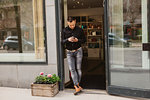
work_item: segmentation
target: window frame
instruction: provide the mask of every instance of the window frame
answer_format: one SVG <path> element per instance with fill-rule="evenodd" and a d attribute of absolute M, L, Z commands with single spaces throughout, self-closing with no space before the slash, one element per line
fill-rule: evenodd
<path fill-rule="evenodd" d="M 44 65 L 48 65 L 48 57 L 47 44 L 47 35 L 46 22 L 46 6 L 45 2 L 46 4 L 45 0 L 43 0 L 43 20 L 44 24 L 43 28 L 44 32 L 44 36 L 45 40 L 44 40 L 45 54 L 45 58 L 46 58 L 44 62 L 36 62 L 38 61 L 31 62 L 27 61 L 21 62 L 23 61 L 19 62 L 18 61 L 14 62 L 10 61 L 6 62 L 0 61 L 0 65 L 5 65 L 12 64 L 16 65 L 17 64 L 30 65 L 34 65 L 39 64 L 37 65 L 41 64 Z"/>
<path fill-rule="evenodd" d="M 106 62 L 106 89 L 108 94 L 113 95 L 125 96 L 136 97 L 146 98 L 150 98 L 150 89 L 142 89 L 130 87 L 126 87 L 114 85 L 111 84 L 110 64 L 109 59 L 110 61 L 109 53 L 110 55 L 109 48 L 109 42 L 108 38 L 109 28 L 108 29 L 109 25 L 109 17 L 108 19 L 109 11 L 109 6 L 108 4 L 110 0 L 105 0 L 105 7 L 107 7 L 103 10 L 105 10 L 105 19 L 106 17 L 105 24 L 105 36 L 106 38 L 105 43 L 106 49 L 105 47 L 106 53 L 105 52 Z M 150 6 L 148 6 L 148 9 L 150 9 Z M 150 17 L 147 18 L 150 19 Z M 149 0 L 148 3 L 149 5 Z"/>

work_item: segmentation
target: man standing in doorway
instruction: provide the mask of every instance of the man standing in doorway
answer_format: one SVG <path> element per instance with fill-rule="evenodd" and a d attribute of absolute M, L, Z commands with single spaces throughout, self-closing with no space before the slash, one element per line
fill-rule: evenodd
<path fill-rule="evenodd" d="M 81 91 L 82 89 L 80 85 L 79 84 L 81 80 L 82 73 L 81 69 L 81 65 L 82 61 L 83 53 L 82 49 L 81 44 L 85 43 L 86 40 L 85 37 L 83 30 L 77 26 L 76 25 L 76 19 L 73 17 L 69 16 L 67 20 L 67 22 L 68 26 L 63 30 L 61 35 L 62 39 L 62 43 L 64 44 L 67 51 L 67 57 L 70 73 L 71 71 L 71 75 L 74 85 L 75 89 L 75 93 L 77 93 Z"/>

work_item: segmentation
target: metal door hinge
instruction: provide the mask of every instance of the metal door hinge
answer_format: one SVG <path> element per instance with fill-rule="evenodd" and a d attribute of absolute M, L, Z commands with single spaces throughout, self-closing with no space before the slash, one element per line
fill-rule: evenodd
<path fill-rule="evenodd" d="M 105 0 L 103 0 L 103 8 L 105 5 Z"/>

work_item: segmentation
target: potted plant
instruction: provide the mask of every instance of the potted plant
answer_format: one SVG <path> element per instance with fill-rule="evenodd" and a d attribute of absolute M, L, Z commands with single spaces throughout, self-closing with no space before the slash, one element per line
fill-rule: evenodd
<path fill-rule="evenodd" d="M 31 90 L 32 96 L 40 96 L 53 97 L 54 96 L 59 92 L 58 87 L 58 83 L 60 80 L 60 78 L 54 74 L 53 75 L 51 74 L 44 75 L 43 71 L 42 73 L 41 71 L 40 75 L 39 75 L 35 78 L 35 82 L 31 84 Z"/>

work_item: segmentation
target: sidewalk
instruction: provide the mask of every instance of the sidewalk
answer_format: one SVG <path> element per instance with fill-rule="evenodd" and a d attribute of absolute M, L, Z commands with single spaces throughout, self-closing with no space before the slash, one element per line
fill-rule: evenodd
<path fill-rule="evenodd" d="M 142 99 L 132 98 L 124 97 L 116 96 L 112 96 L 107 94 L 106 91 L 102 90 L 84 90 L 84 92 L 79 95 L 75 96 L 74 96 L 72 92 L 74 91 L 71 89 L 67 89 L 63 91 L 60 91 L 59 94 L 58 94 L 54 97 L 45 97 L 31 96 L 31 90 L 29 89 L 12 88 L 4 87 L 0 87 L 0 100 L 148 100 L 150 99 L 146 99 L 140 98 Z"/>

